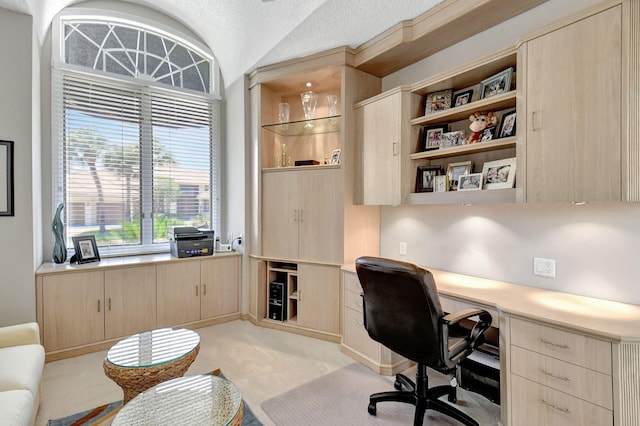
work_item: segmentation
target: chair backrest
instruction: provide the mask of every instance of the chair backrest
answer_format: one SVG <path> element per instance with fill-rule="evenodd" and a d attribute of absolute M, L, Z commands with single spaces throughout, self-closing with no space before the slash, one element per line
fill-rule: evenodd
<path fill-rule="evenodd" d="M 439 320 L 444 316 L 432 273 L 413 264 L 386 259 L 370 257 L 362 257 L 356 260 L 356 270 L 364 293 L 364 323 L 370 337 L 395 352 L 409 359 L 436 368 L 443 365 L 439 335 Z"/>

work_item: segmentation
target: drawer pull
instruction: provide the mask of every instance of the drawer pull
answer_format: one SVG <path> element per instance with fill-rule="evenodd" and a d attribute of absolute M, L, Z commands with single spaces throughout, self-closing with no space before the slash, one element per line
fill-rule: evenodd
<path fill-rule="evenodd" d="M 541 402 L 547 406 L 554 409 L 562 412 L 567 414 L 571 414 L 571 410 L 567 408 L 562 408 L 555 405 L 549 402 L 544 399 L 541 399 Z"/>
<path fill-rule="evenodd" d="M 545 344 L 563 349 L 570 349 L 570 347 L 568 345 L 564 344 L 559 344 L 548 341 L 542 338 L 540 338 L 540 341 Z"/>
<path fill-rule="evenodd" d="M 543 369 L 540 369 L 540 372 L 543 373 L 543 374 L 551 377 L 557 379 L 564 381 L 570 381 L 570 378 L 568 377 L 559 376 L 549 372 Z"/>

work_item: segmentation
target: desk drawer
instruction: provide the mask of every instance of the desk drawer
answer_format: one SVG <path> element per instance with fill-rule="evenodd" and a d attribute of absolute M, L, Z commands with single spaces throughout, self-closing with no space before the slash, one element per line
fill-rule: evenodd
<path fill-rule="evenodd" d="M 581 367 L 514 346 L 511 346 L 511 372 L 518 375 L 554 389 L 582 399 L 608 409 L 612 410 L 612 381 L 611 376 Z"/>
<path fill-rule="evenodd" d="M 523 320 L 512 318 L 510 329 L 511 344 L 524 348 L 558 359 L 607 374 L 611 376 L 611 344 L 597 339 L 547 326 Z"/>
<path fill-rule="evenodd" d="M 380 362 L 379 351 L 380 345 L 369 337 L 368 333 L 364 327 L 362 313 L 352 309 L 345 308 L 344 311 L 343 336 L 343 344 L 358 352 L 377 363 Z"/>
<path fill-rule="evenodd" d="M 359 294 L 363 291 L 356 273 L 348 272 L 343 272 L 343 280 L 344 290 L 354 292 Z"/>
<path fill-rule="evenodd" d="M 358 312 L 363 313 L 363 299 L 360 295 L 360 293 L 356 293 L 351 291 L 344 291 L 344 307 L 353 309 Z"/>
<path fill-rule="evenodd" d="M 596 426 L 613 425 L 613 412 L 582 400 L 520 377 L 512 375 L 512 404 L 511 408 L 512 418 L 511 425 L 577 426 Z"/>

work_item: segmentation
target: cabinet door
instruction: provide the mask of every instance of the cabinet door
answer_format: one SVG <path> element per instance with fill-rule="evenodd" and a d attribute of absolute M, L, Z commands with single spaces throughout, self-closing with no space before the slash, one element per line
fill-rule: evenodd
<path fill-rule="evenodd" d="M 339 169 L 329 169 L 325 170 L 312 170 L 299 173 L 298 188 L 299 197 L 298 228 L 298 258 L 304 260 L 340 263 L 342 259 L 341 242 L 344 234 L 342 216 L 342 204 L 341 175 Z"/>
<path fill-rule="evenodd" d="M 236 256 L 213 258 L 201 261 L 201 319 L 206 319 L 239 312 L 240 276 L 240 257 Z"/>
<path fill-rule="evenodd" d="M 138 267 L 105 270 L 105 338 L 110 339 L 134 334 L 155 328 L 156 320 L 156 266 L 142 266 Z"/>
<path fill-rule="evenodd" d="M 44 346 L 48 352 L 96 342 L 104 340 L 104 276 L 102 270 L 92 272 L 79 272 L 46 276 L 43 279 L 43 332 Z"/>
<path fill-rule="evenodd" d="M 168 264 L 157 265 L 157 327 L 167 327 L 200 320 L 200 266 L 198 261 L 181 261 Z"/>
<path fill-rule="evenodd" d="M 286 172 L 270 172 L 262 174 L 262 239 L 262 252 L 263 256 L 287 259 L 296 259 L 298 255 L 298 185 L 298 180 L 301 173 L 296 171 L 288 171 Z"/>
<path fill-rule="evenodd" d="M 621 201 L 621 183 L 622 55 L 621 7 L 617 6 L 542 36 L 527 43 L 526 68 L 526 103 L 527 107 L 526 128 L 526 177 L 527 201 Z"/>
<path fill-rule="evenodd" d="M 338 334 L 340 325 L 339 271 L 338 267 L 304 264 L 298 264 L 298 309 L 297 320 L 299 326 Z"/>
<path fill-rule="evenodd" d="M 403 93 L 399 92 L 365 105 L 356 112 L 362 116 L 357 118 L 362 125 L 361 134 L 363 181 L 363 193 L 362 200 L 365 205 L 397 205 L 401 203 L 400 161 L 401 128 L 400 123 L 401 95 Z"/>

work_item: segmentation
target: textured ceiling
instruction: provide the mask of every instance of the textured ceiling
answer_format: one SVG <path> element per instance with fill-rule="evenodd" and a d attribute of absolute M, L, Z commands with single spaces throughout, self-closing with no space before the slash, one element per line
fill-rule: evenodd
<path fill-rule="evenodd" d="M 128 2 L 153 8 L 177 20 L 197 34 L 211 49 L 218 60 L 224 81 L 227 86 L 257 67 L 341 46 L 357 47 L 401 21 L 416 17 L 445 0 L 276 0 L 264 2 L 260 0 L 127 0 Z M 82 4 L 77 0 L 0 0 L 0 7 L 19 12 L 32 15 L 37 36 L 43 40 L 55 15 L 67 6 Z M 106 0 L 102 3 L 117 3 Z M 101 2 L 91 2 L 96 6 Z"/>

